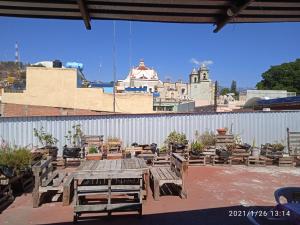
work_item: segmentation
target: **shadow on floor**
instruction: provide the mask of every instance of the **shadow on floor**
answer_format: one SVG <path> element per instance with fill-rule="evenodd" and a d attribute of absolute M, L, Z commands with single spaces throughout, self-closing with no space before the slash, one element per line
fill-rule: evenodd
<path fill-rule="evenodd" d="M 98 224 L 121 225 L 127 224 L 132 225 L 195 225 L 249 225 L 251 224 L 245 215 L 237 216 L 230 216 L 231 213 L 238 212 L 247 212 L 251 210 L 257 211 L 258 210 L 269 210 L 270 207 L 261 206 L 257 207 L 253 207 L 233 206 L 234 207 L 213 208 L 209 209 L 186 211 L 175 212 L 143 215 L 141 218 L 137 215 L 112 215 L 110 218 L 103 214 L 96 218 L 95 217 L 89 218 L 84 215 L 80 218 L 82 219 L 77 222 L 78 225 L 94 225 Z M 53 225 L 69 225 L 73 224 L 72 220 L 71 222 L 58 223 L 50 224 Z M 39 225 L 51 225 L 49 224 L 41 224 Z"/>

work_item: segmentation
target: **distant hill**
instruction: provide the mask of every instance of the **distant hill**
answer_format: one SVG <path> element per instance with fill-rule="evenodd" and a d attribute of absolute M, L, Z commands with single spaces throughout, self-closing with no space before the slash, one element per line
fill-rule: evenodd
<path fill-rule="evenodd" d="M 26 75 L 26 66 L 29 64 L 20 63 L 16 63 L 12 61 L 0 61 L 0 86 L 6 87 L 15 86 L 23 86 L 24 83 L 25 85 Z"/>

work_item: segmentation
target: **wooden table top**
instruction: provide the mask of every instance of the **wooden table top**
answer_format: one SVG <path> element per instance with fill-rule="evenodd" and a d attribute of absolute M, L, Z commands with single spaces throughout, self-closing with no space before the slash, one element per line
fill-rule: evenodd
<path fill-rule="evenodd" d="M 115 171 L 129 171 L 142 170 L 144 171 L 149 169 L 144 160 L 139 158 L 134 158 L 130 159 L 126 159 L 106 160 L 89 160 L 83 161 L 79 167 L 77 168 L 77 172 L 82 172 L 87 171 L 94 172 Z"/>

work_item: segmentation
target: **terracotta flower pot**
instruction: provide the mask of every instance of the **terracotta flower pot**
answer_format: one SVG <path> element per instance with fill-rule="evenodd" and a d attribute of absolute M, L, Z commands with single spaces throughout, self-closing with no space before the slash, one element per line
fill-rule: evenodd
<path fill-rule="evenodd" d="M 218 134 L 221 135 L 226 135 L 227 131 L 228 130 L 224 128 L 221 128 L 217 129 Z"/>

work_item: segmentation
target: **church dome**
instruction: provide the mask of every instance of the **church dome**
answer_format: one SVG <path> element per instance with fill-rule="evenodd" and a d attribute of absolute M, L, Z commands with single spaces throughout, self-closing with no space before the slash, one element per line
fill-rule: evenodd
<path fill-rule="evenodd" d="M 144 60 L 140 60 L 140 62 L 138 66 L 130 70 L 128 75 L 126 79 L 126 80 L 133 79 L 151 80 L 158 80 L 158 76 L 157 72 L 153 69 L 151 69 L 145 65 Z"/>

